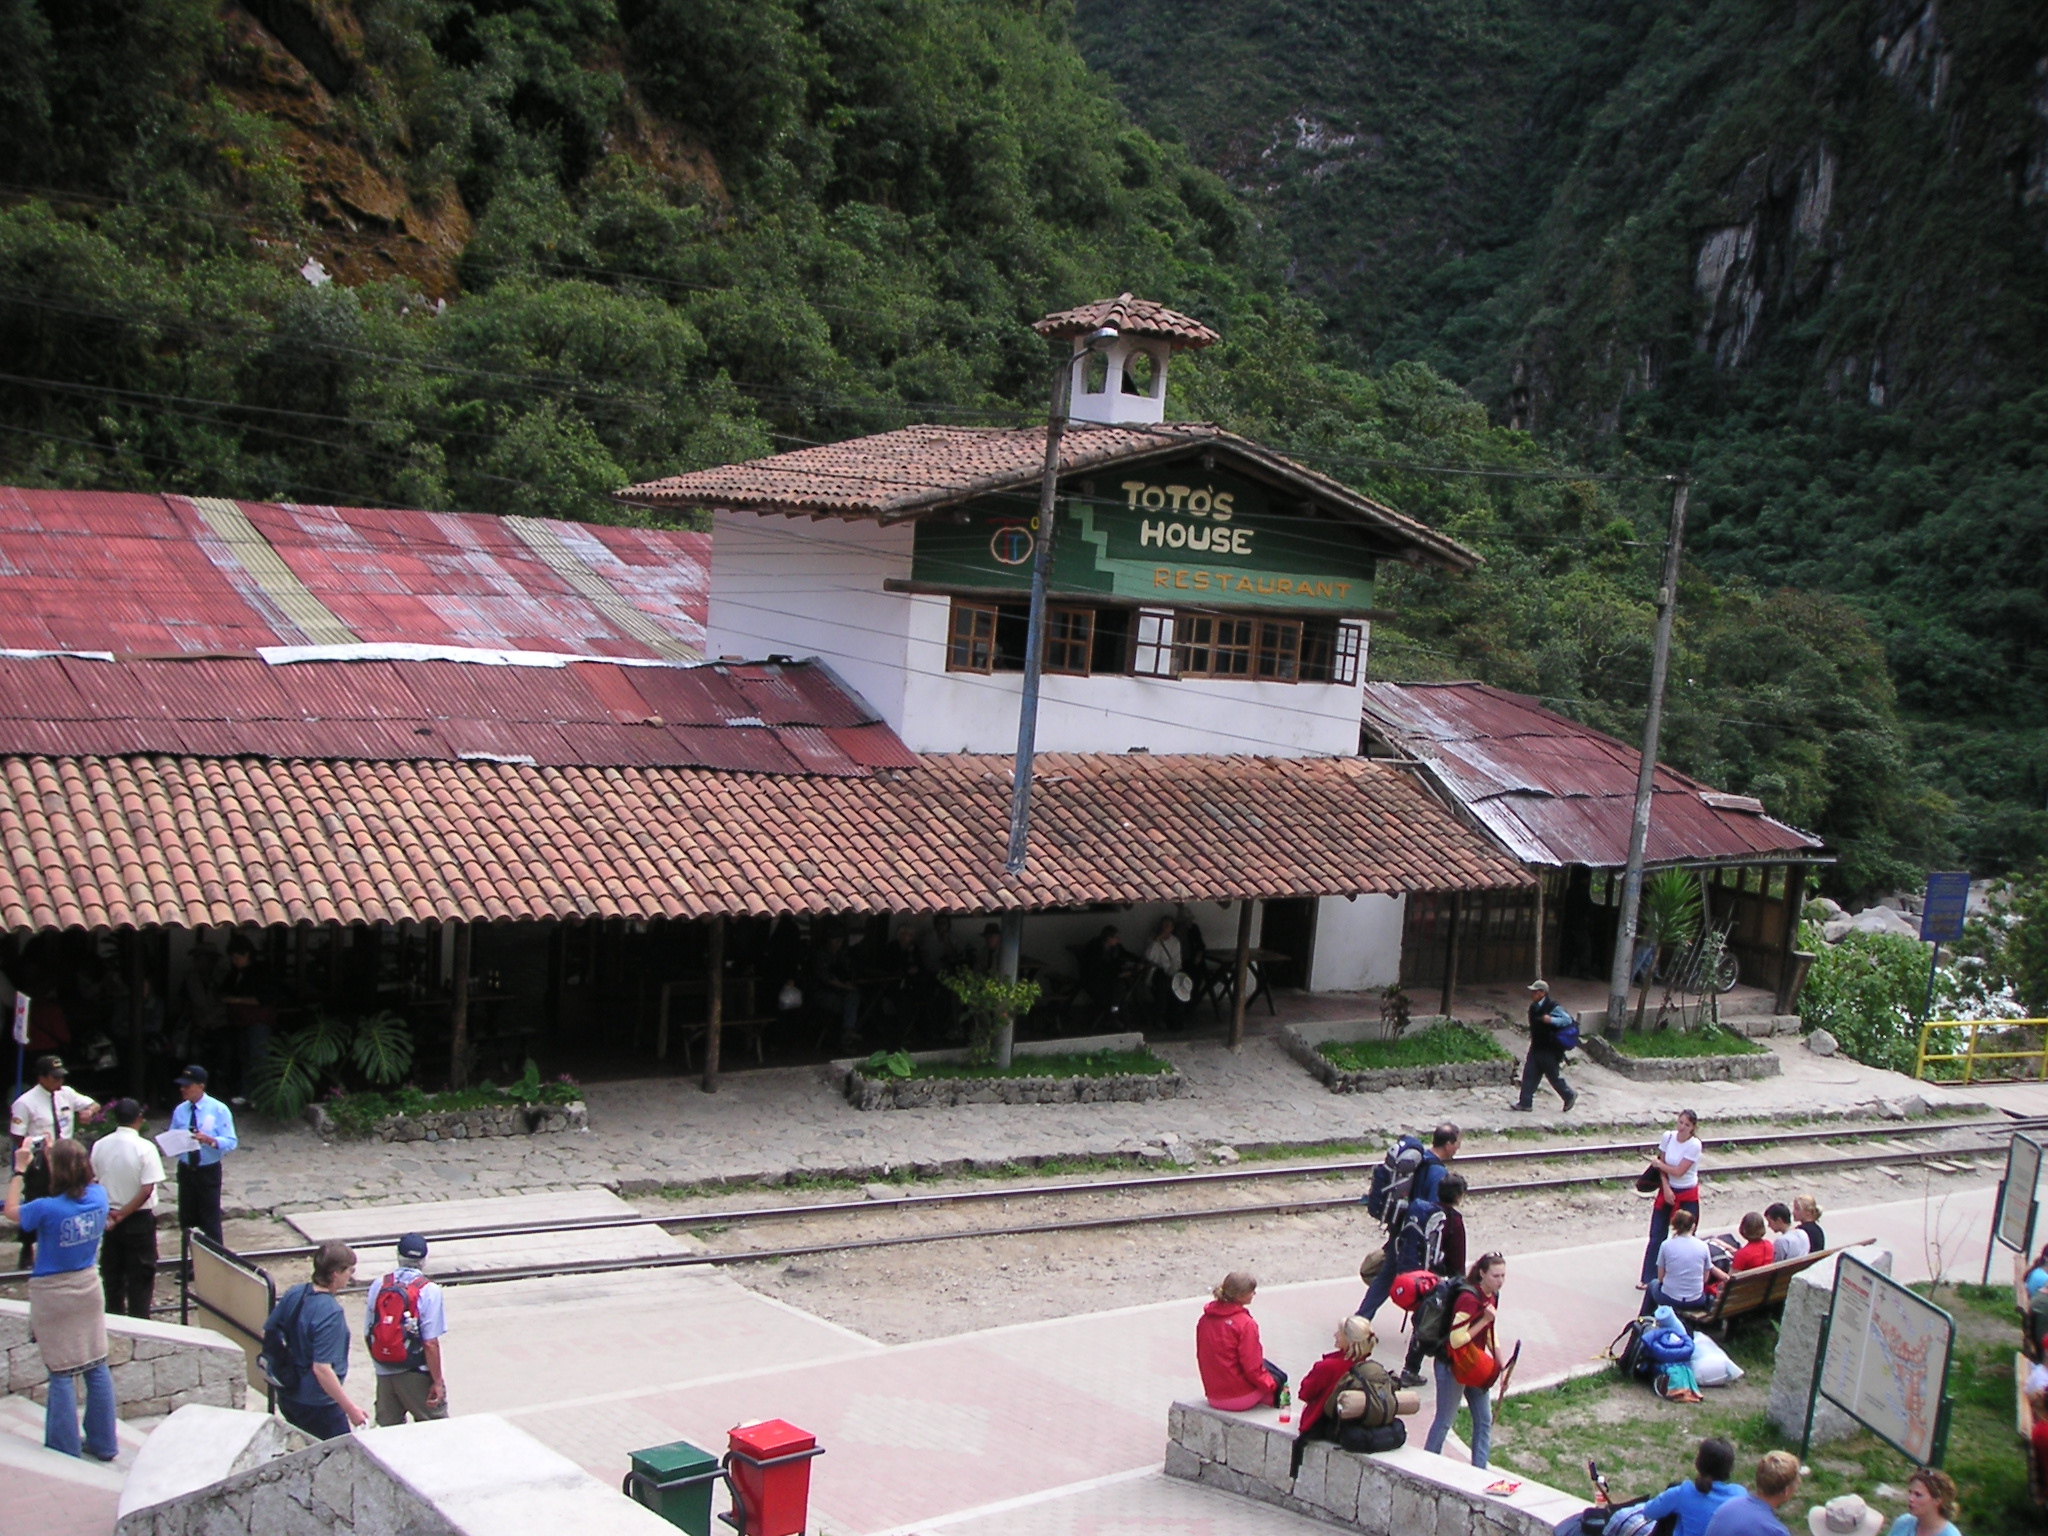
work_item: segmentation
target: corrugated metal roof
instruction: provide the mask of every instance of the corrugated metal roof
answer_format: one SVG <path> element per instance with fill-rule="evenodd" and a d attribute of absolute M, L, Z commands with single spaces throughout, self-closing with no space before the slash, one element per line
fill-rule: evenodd
<path fill-rule="evenodd" d="M 853 774 L 917 761 L 871 711 L 815 663 L 630 666 L 585 661 L 560 667 L 496 666 L 441 660 L 355 660 L 268 665 L 254 658 L 120 659 L 0 658 L 0 752 L 77 756 L 144 754 L 381 760 L 455 759 L 471 753 L 530 758 L 541 765 L 605 767 L 707 766 L 736 771 Z"/>
<path fill-rule="evenodd" d="M 1544 708 L 1533 699 L 1477 682 L 1433 684 L 1366 683 L 1364 690 L 1365 728 L 1399 755 L 1414 761 L 1442 792 L 1476 819 L 1513 855 L 1528 864 L 1618 867 L 1626 863 L 1641 753 L 1612 737 Z M 1646 863 L 1656 865 L 1749 861 L 1827 860 L 1822 840 L 1761 813 L 1735 808 L 1709 788 L 1661 763 L 1655 769 Z"/>

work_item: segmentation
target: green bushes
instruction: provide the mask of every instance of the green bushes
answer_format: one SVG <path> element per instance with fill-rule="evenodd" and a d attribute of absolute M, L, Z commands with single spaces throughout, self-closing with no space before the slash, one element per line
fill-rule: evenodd
<path fill-rule="evenodd" d="M 346 1021 L 323 1015 L 304 1028 L 274 1036 L 254 1073 L 248 1096 L 258 1110 L 284 1119 L 294 1118 L 324 1089 L 340 1090 L 348 1086 L 351 1067 L 357 1082 L 381 1088 L 403 1081 L 412 1066 L 414 1047 L 410 1028 L 400 1016 L 386 1011 Z"/>
<path fill-rule="evenodd" d="M 1826 1028 L 1849 1057 L 1872 1066 L 1911 1072 L 1918 1042 L 1918 1022 L 1929 982 L 1930 947 L 1904 935 L 1851 932 L 1833 946 L 1824 942 L 1810 924 L 1803 930 L 1802 943 L 1817 955 L 1797 1002 L 1804 1028 Z"/>

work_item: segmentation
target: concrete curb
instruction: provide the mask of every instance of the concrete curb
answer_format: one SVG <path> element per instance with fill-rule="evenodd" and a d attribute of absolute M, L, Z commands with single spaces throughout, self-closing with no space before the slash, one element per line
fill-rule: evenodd
<path fill-rule="evenodd" d="M 1695 1057 L 1644 1058 L 1626 1055 L 1598 1034 L 1583 1035 L 1580 1048 L 1589 1058 L 1616 1074 L 1639 1082 L 1720 1081 L 1751 1080 L 1781 1075 L 1783 1063 L 1776 1053 L 1767 1049 L 1753 1054 Z"/>

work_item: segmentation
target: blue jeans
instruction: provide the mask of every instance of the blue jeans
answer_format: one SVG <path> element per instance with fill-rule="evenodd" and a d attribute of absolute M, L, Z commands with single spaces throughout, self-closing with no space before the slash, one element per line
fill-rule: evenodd
<path fill-rule="evenodd" d="M 108 1365 L 102 1360 L 75 1374 L 50 1376 L 44 1440 L 45 1447 L 77 1458 L 81 1452 L 76 1382 L 79 1375 L 85 1380 L 84 1450 L 100 1461 L 113 1461 L 117 1453 L 115 1390 Z"/>
<path fill-rule="evenodd" d="M 1447 1358 L 1435 1360 L 1436 1410 L 1425 1441 L 1425 1449 L 1440 1454 L 1455 1419 L 1461 1395 L 1471 1414 L 1473 1422 L 1470 1440 L 1471 1466 L 1484 1469 L 1489 1465 L 1492 1414 L 1490 1388 L 1461 1388 L 1456 1381 Z"/>
<path fill-rule="evenodd" d="M 280 1394 L 277 1400 L 278 1412 L 290 1423 L 310 1435 L 323 1440 L 347 1437 L 351 1432 L 350 1422 L 341 1407 L 325 1395 L 316 1403 L 298 1401 Z"/>

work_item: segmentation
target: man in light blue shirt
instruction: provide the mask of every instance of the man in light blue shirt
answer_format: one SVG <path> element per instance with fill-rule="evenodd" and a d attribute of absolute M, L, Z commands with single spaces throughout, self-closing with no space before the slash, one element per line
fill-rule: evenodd
<path fill-rule="evenodd" d="M 183 1099 L 173 1110 L 170 1129 L 189 1131 L 201 1145 L 177 1157 L 179 1226 L 202 1230 L 217 1243 L 223 1243 L 221 1205 L 222 1179 L 221 1159 L 238 1145 L 232 1113 L 227 1105 L 207 1094 L 208 1073 L 204 1067 L 196 1064 L 188 1066 L 175 1080 Z"/>
<path fill-rule="evenodd" d="M 376 1422 L 379 1428 L 403 1424 L 409 1415 L 416 1422 L 446 1418 L 449 1412 L 443 1368 L 441 1339 L 447 1331 L 443 1290 L 422 1272 L 429 1245 L 422 1234 L 408 1232 L 396 1245 L 398 1269 L 371 1282 L 365 1304 L 365 1336 L 377 1375 Z M 381 1310 L 389 1316 L 380 1318 L 380 1297 L 391 1296 Z"/>

